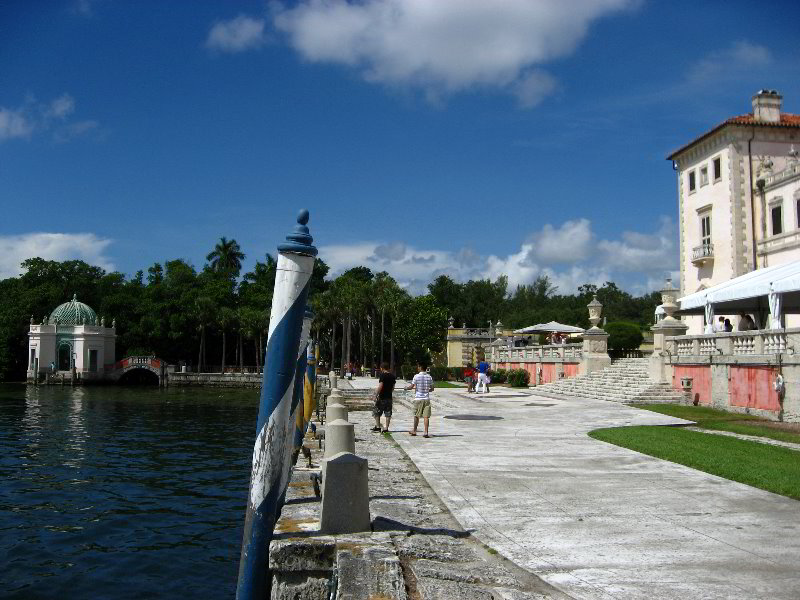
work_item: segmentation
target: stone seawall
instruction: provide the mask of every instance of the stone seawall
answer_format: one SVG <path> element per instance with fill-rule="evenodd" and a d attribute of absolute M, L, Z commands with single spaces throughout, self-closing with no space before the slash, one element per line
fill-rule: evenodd
<path fill-rule="evenodd" d="M 231 387 L 260 388 L 261 386 L 263 375 L 259 373 L 224 373 L 170 373 L 168 376 L 168 385 L 173 386 L 196 386 L 219 387 Z"/>

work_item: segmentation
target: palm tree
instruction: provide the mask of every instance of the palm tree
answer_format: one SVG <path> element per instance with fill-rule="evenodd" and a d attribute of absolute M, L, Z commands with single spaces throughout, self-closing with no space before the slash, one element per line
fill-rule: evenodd
<path fill-rule="evenodd" d="M 207 255 L 206 259 L 210 264 L 212 270 L 219 273 L 228 273 L 236 277 L 239 275 L 245 255 L 242 251 L 237 241 L 234 239 L 229 240 L 222 236 L 212 252 Z"/>
<path fill-rule="evenodd" d="M 377 274 L 373 284 L 373 289 L 371 294 L 375 305 L 381 316 L 380 345 L 380 358 L 379 363 L 383 364 L 384 360 L 385 338 L 385 318 L 389 305 L 392 286 L 396 286 L 396 281 L 385 271 Z"/>
<path fill-rule="evenodd" d="M 222 333 L 222 346 L 221 369 L 221 373 L 225 374 L 226 344 L 226 333 L 228 329 L 236 319 L 236 312 L 234 309 L 227 307 L 221 307 L 216 315 L 216 322 Z"/>
<path fill-rule="evenodd" d="M 206 296 L 199 296 L 195 302 L 195 315 L 199 323 L 200 337 L 200 345 L 198 359 L 198 372 L 202 372 L 202 369 L 205 363 L 205 347 L 207 326 L 211 323 L 214 317 L 215 305 L 212 299 Z"/>

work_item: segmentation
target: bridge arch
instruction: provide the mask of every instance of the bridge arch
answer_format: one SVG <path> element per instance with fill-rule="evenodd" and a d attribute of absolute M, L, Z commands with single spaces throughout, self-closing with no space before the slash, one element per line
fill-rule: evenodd
<path fill-rule="evenodd" d="M 117 362 L 107 376 L 109 380 L 122 384 L 129 383 L 146 383 L 149 381 L 156 385 L 164 385 L 166 376 L 165 371 L 166 363 L 162 360 L 153 356 L 129 356 Z"/>

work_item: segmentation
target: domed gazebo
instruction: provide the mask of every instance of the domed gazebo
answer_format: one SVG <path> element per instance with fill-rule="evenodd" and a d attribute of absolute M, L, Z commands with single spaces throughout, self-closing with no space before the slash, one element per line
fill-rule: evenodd
<path fill-rule="evenodd" d="M 99 318 L 94 310 L 77 299 L 77 294 L 71 300 L 58 306 L 39 324 L 35 324 L 32 316 L 29 334 L 29 356 L 28 379 L 32 380 L 37 372 L 71 372 L 74 367 L 77 377 L 88 380 L 102 379 L 106 369 L 115 363 L 115 322 L 106 328 L 105 318 Z"/>

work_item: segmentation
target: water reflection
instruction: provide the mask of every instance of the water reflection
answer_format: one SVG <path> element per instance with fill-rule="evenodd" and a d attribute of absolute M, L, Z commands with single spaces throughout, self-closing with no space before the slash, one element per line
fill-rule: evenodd
<path fill-rule="evenodd" d="M 0 517 L 0 595 L 4 598 L 125 598 L 191 596 L 206 598 L 231 597 L 234 589 L 258 401 L 257 390 L 232 391 L 131 389 L 102 387 L 40 387 L 0 385 Z"/>

